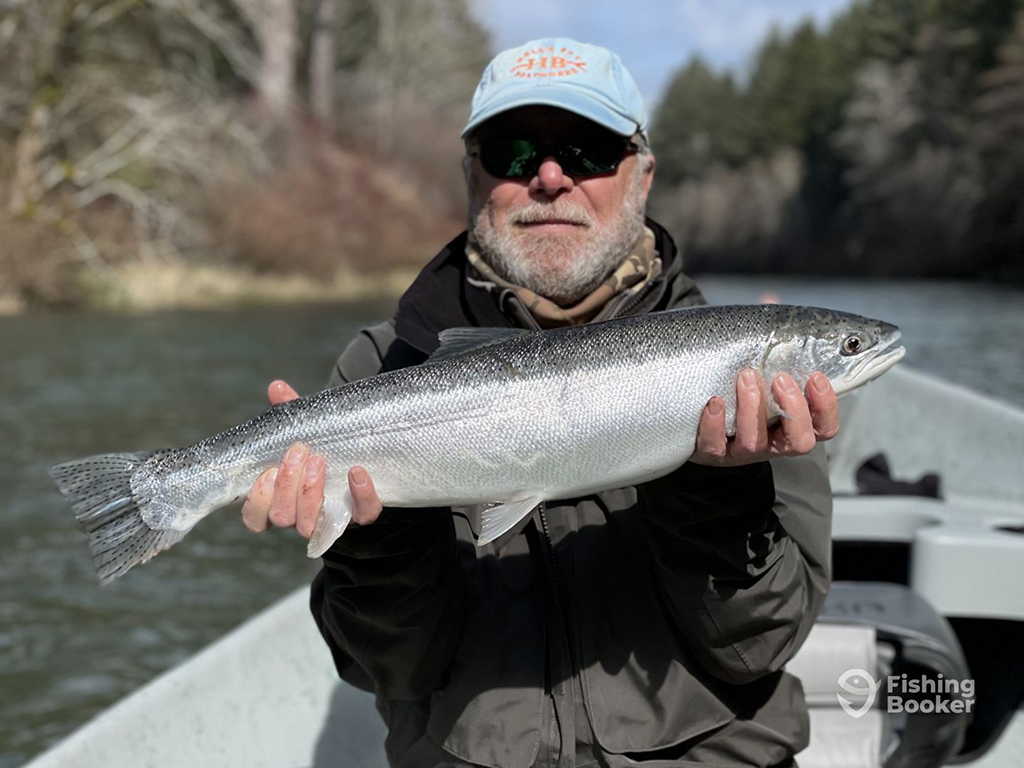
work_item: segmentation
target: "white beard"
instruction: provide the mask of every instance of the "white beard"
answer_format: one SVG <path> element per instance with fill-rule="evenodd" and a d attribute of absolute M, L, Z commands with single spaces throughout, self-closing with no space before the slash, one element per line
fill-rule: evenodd
<path fill-rule="evenodd" d="M 496 227 L 486 205 L 470 220 L 470 235 L 479 248 L 483 260 L 501 277 L 514 285 L 521 286 L 564 306 L 574 304 L 595 290 L 624 260 L 643 233 L 646 197 L 642 183 L 643 175 L 639 163 L 618 214 L 604 226 L 598 226 L 588 212 L 560 196 L 550 203 L 531 202 L 509 213 L 505 226 Z M 540 221 L 555 218 L 587 226 L 586 240 L 579 246 L 575 236 L 548 235 L 542 238 L 518 228 L 517 224 Z"/>

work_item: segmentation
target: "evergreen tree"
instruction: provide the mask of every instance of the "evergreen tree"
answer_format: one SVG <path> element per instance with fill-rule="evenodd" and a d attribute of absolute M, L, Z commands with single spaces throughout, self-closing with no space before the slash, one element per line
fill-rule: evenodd
<path fill-rule="evenodd" d="M 852 252 L 859 269 L 875 274 L 915 274 L 923 268 L 938 273 L 962 273 L 965 240 L 981 192 L 973 153 L 944 140 L 950 131 L 934 129 L 947 115 L 935 109 L 922 75 L 920 60 L 909 59 L 899 64 L 872 61 L 859 72 L 857 90 L 847 107 L 847 121 L 834 140 L 849 162 L 846 179 L 850 192 L 842 211 Z"/>
<path fill-rule="evenodd" d="M 1013 32 L 1000 49 L 997 66 L 982 77 L 982 92 L 976 102 L 977 118 L 974 127 L 973 142 L 981 158 L 985 187 L 985 200 L 979 210 L 973 233 L 977 238 L 976 253 L 983 265 L 1024 281 L 1024 199 L 1020 193 L 1024 188 L 1024 11 L 1018 11 Z"/>
<path fill-rule="evenodd" d="M 805 21 L 787 40 L 774 31 L 757 55 L 755 70 L 746 94 L 752 132 L 751 143 L 758 155 L 767 156 L 784 147 L 803 147 L 814 129 L 818 112 L 816 108 L 820 101 L 823 54 L 821 41 L 811 21 Z"/>
<path fill-rule="evenodd" d="M 864 50 L 868 58 L 880 60 L 889 63 L 898 63 L 914 56 L 918 37 L 929 20 L 934 18 L 935 0 L 870 0 L 866 5 L 863 20 Z"/>
<path fill-rule="evenodd" d="M 679 71 L 673 79 L 652 124 L 651 139 L 658 158 L 659 187 L 672 186 L 685 178 L 700 177 L 716 163 L 738 165 L 749 157 L 744 128 L 745 123 L 739 91 L 730 75 L 716 75 L 700 58 L 694 58 L 687 66 Z"/>

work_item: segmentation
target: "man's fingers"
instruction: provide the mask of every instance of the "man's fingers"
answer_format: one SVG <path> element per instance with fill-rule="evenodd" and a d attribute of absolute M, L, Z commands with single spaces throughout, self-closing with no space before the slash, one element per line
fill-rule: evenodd
<path fill-rule="evenodd" d="M 274 489 L 273 497 L 268 516 L 269 523 L 276 527 L 292 527 L 296 524 L 297 504 L 297 498 L 303 475 L 303 467 L 306 459 L 309 455 L 308 449 L 302 443 L 296 443 L 290 447 L 278 471 Z"/>
<path fill-rule="evenodd" d="M 725 408 L 721 397 L 714 396 L 703 409 L 699 425 L 694 456 L 690 459 L 700 463 L 714 463 L 725 458 L 727 451 L 727 439 L 725 427 Z"/>
<path fill-rule="evenodd" d="M 352 518 L 357 524 L 364 525 L 374 522 L 382 510 L 382 505 L 374 487 L 372 480 L 364 468 L 360 466 L 355 466 L 350 469 L 348 477 L 350 490 L 354 503 Z"/>
<path fill-rule="evenodd" d="M 300 398 L 298 394 L 292 387 L 282 380 L 275 380 L 268 386 L 268 399 L 271 405 L 274 405 Z"/>
<path fill-rule="evenodd" d="M 829 440 L 838 433 L 840 420 L 838 399 L 828 378 L 820 372 L 816 372 L 811 376 L 806 389 L 814 431 L 818 440 Z"/>
<path fill-rule="evenodd" d="M 265 531 L 268 526 L 268 516 L 274 489 L 278 468 L 274 467 L 265 471 L 259 476 L 251 489 L 243 506 L 241 512 L 244 523 L 249 530 L 259 533 Z"/>
<path fill-rule="evenodd" d="M 756 456 L 767 450 L 768 446 L 766 411 L 760 378 L 753 369 L 744 369 L 738 378 L 736 388 L 737 401 L 736 424 L 736 433 L 731 452 L 732 457 L 742 459 Z"/>
<path fill-rule="evenodd" d="M 326 464 L 320 456 L 313 454 L 306 459 L 297 501 L 296 528 L 300 535 L 308 539 L 312 534 L 323 503 L 326 474 Z"/>
<path fill-rule="evenodd" d="M 773 393 L 777 403 L 791 417 L 782 420 L 772 433 L 772 441 L 776 453 L 784 455 L 803 454 L 809 452 L 817 442 L 807 401 L 796 382 L 787 374 L 783 373 L 776 377 L 773 383 Z"/>

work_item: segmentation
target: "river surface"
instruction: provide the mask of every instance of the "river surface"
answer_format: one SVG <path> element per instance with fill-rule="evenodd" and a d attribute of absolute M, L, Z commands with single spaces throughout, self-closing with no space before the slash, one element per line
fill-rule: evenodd
<path fill-rule="evenodd" d="M 156 674 L 176 664 L 290 590 L 309 581 L 317 567 L 294 532 L 247 533 L 235 508 L 210 516 L 178 546 L 103 589 L 97 587 L 86 542 L 46 473 L 51 464 L 95 453 L 185 445 L 254 416 L 266 407 L 265 386 L 279 376 L 306 394 L 322 387 L 337 354 L 361 324 L 388 313 L 388 305 L 354 305 L 345 307 L 281 308 L 218 313 L 166 313 L 143 316 L 75 314 L 0 319 L 0 458 L 0 768 L 18 766 Z M 712 303 L 749 303 L 771 290 L 782 301 L 850 310 L 894 322 L 904 329 L 907 363 L 1024 408 L 1024 292 L 961 283 L 888 283 L 707 277 L 699 281 Z"/>

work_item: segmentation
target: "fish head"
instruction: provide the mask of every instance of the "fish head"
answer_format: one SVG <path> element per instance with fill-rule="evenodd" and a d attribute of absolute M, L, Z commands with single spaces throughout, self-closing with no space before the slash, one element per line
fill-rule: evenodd
<path fill-rule="evenodd" d="M 877 378 L 903 358 L 906 349 L 896 344 L 901 334 L 899 328 L 889 323 L 835 310 L 812 308 L 794 308 L 786 315 L 781 315 L 769 338 L 762 368 L 765 379 L 769 381 L 782 372 L 791 373 L 803 389 L 812 372 L 820 371 L 828 377 L 837 395 L 845 394 Z"/>

